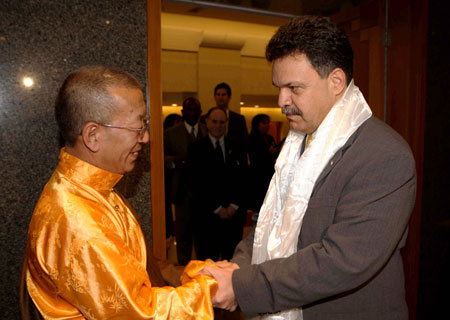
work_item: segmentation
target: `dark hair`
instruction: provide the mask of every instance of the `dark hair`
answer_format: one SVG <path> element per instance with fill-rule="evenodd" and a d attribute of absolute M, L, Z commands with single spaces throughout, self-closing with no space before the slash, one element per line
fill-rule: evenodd
<path fill-rule="evenodd" d="M 200 110 L 201 109 L 201 105 L 199 100 L 193 97 L 187 97 L 183 102 L 183 109 L 189 106 L 193 106 L 191 105 L 198 106 Z"/>
<path fill-rule="evenodd" d="M 329 18 L 317 16 L 300 16 L 293 19 L 285 25 L 280 27 L 276 33 L 269 42 L 266 48 L 266 59 L 271 62 L 284 57 L 288 55 L 292 55 L 301 53 L 305 54 L 321 78 L 327 77 L 334 68 L 341 68 L 344 72 L 346 76 L 346 81 L 348 85 L 353 77 L 353 52 L 348 38 L 344 31 L 340 30 Z"/>
<path fill-rule="evenodd" d="M 270 117 L 266 114 L 259 114 L 255 116 L 254 116 L 251 123 L 251 134 L 257 134 L 259 133 L 258 128 L 259 124 L 265 120 L 267 120 L 266 119 L 270 121 Z"/>
<path fill-rule="evenodd" d="M 179 119 L 181 120 L 181 116 L 179 114 L 173 113 L 171 114 L 169 114 L 165 119 L 163 123 L 163 128 L 164 130 L 173 126 L 174 126 L 175 122 Z"/>
<path fill-rule="evenodd" d="M 215 107 L 210 108 L 207 113 L 206 112 L 205 118 L 208 118 L 212 112 L 216 110 L 221 110 L 225 115 L 227 120 L 228 118 L 227 113 L 223 108 L 215 106 Z"/>
<path fill-rule="evenodd" d="M 141 89 L 139 82 L 132 76 L 126 72 L 118 69 L 104 66 L 86 66 L 80 68 L 69 75 L 65 80 L 59 91 L 55 105 L 55 115 L 61 135 L 67 145 L 74 146 L 85 124 L 91 121 L 101 123 L 109 122 L 115 111 L 115 102 L 109 93 L 108 88 L 120 88 Z"/>
<path fill-rule="evenodd" d="M 226 90 L 228 94 L 228 96 L 232 97 L 231 96 L 231 89 L 229 85 L 226 83 L 224 82 L 217 84 L 214 90 L 214 95 L 216 95 L 217 90 L 220 89 L 226 89 Z"/>

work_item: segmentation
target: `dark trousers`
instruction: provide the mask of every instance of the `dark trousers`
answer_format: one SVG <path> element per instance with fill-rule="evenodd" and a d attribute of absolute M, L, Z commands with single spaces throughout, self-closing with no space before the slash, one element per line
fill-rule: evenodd
<path fill-rule="evenodd" d="M 193 228 L 191 220 L 191 212 L 189 203 L 188 199 L 181 204 L 175 204 L 175 222 L 176 244 L 178 264 L 181 265 L 186 265 L 190 261 L 192 256 L 193 236 Z"/>
<path fill-rule="evenodd" d="M 219 260 L 230 260 L 238 243 L 242 240 L 243 232 L 243 225 L 242 212 L 238 211 L 231 219 L 221 219 L 216 215 L 212 214 L 207 218 L 202 221 L 196 221 L 195 226 L 196 226 L 194 239 L 197 256 L 199 260 L 211 259 L 215 261 Z"/>

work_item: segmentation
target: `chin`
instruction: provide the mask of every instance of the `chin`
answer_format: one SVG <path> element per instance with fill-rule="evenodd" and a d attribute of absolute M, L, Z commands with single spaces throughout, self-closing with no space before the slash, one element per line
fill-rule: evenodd
<path fill-rule="evenodd" d="M 133 171 L 133 170 L 135 167 L 135 163 L 133 162 L 128 164 L 123 168 L 123 172 L 122 174 L 128 173 L 132 171 Z"/>
<path fill-rule="evenodd" d="M 290 129 L 297 132 L 303 132 L 305 131 L 301 129 L 303 129 L 302 127 L 297 125 L 296 123 L 292 122 L 290 122 Z"/>
<path fill-rule="evenodd" d="M 125 173 L 128 173 L 134 170 L 135 166 L 134 163 L 133 165 L 126 168 Z"/>

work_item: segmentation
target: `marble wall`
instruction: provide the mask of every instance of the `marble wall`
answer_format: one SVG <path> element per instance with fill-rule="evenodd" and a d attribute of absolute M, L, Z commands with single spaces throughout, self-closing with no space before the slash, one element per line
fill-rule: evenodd
<path fill-rule="evenodd" d="M 45 0 L 2 0 L 0 7 L 0 187 L 0 297 L 1 319 L 19 319 L 18 292 L 20 269 L 26 243 L 28 224 L 35 204 L 42 188 L 57 164 L 60 146 L 53 110 L 53 103 L 58 89 L 65 77 L 72 71 L 82 65 L 103 64 L 121 68 L 136 76 L 145 87 L 146 81 L 147 40 L 146 31 L 146 0 L 101 0 L 91 1 L 75 0 L 67 1 Z M 145 233 L 150 236 L 150 217 L 149 156 L 147 147 L 136 170 L 121 181 L 121 189 L 141 216 Z M 25 87 L 21 80 L 27 76 L 35 81 L 33 87 Z"/>

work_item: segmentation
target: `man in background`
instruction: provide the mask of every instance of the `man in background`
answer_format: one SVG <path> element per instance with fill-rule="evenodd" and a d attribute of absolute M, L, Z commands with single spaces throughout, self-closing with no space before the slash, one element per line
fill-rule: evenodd
<path fill-rule="evenodd" d="M 171 187 L 172 197 L 175 207 L 175 228 L 177 255 L 179 265 L 185 265 L 190 261 L 192 256 L 193 235 L 192 214 L 192 191 L 188 188 L 186 178 L 187 180 L 186 163 L 189 146 L 196 141 L 207 135 L 207 130 L 206 126 L 198 121 L 202 111 L 200 103 L 196 98 L 191 97 L 183 100 L 182 115 L 183 123 L 168 129 L 164 133 L 164 146 L 165 164 L 166 170 L 171 177 Z"/>
<path fill-rule="evenodd" d="M 226 129 L 226 135 L 230 141 L 230 142 L 234 144 L 236 148 L 239 148 L 239 156 L 242 160 L 247 159 L 248 147 L 248 133 L 246 123 L 244 116 L 229 109 L 229 104 L 231 97 L 232 92 L 230 87 L 227 83 L 223 82 L 218 84 L 217 84 L 214 90 L 214 97 L 216 104 L 216 106 L 222 108 L 227 113 L 228 123 Z"/>
<path fill-rule="evenodd" d="M 195 204 L 195 238 L 197 257 L 202 260 L 209 258 L 215 260 L 220 259 L 231 259 L 235 247 L 242 238 L 245 215 L 243 179 L 244 164 L 240 162 L 239 155 L 233 145 L 225 134 L 227 122 L 226 112 L 221 107 L 215 107 L 210 109 L 206 116 L 206 123 L 208 130 L 208 135 L 190 146 L 188 163 L 189 161 L 190 172 L 193 176 L 190 180 L 194 194 Z"/>
<path fill-rule="evenodd" d="M 127 201 L 113 188 L 123 175 L 133 169 L 143 145 L 149 142 L 146 113 L 146 107 L 140 85 L 134 77 L 121 70 L 100 66 L 81 68 L 69 75 L 60 89 L 55 106 L 56 117 L 65 145 L 60 154 L 60 162 L 44 189 L 36 206 L 29 228 L 25 265 L 27 290 L 34 304 L 45 319 L 83 318 L 88 319 L 152 319 L 156 317 L 175 319 L 213 319 L 213 313 L 210 301 L 216 284 L 210 279 L 194 275 L 205 263 L 194 262 L 185 269 L 180 287 L 154 287 L 146 270 L 147 261 L 151 253 L 147 252 L 145 240 L 135 213 Z"/>
<path fill-rule="evenodd" d="M 374 117 L 362 94 L 353 81 L 353 53 L 348 36 L 326 17 L 296 17 L 278 30 L 267 46 L 266 57 L 272 63 L 273 83 L 279 90 L 279 105 L 290 124 L 291 129 L 276 163 L 275 172 L 259 214 L 257 224 L 249 236 L 239 244 L 233 258 L 234 263 L 221 262 L 222 269 L 204 268 L 218 280 L 219 290 L 212 302 L 217 306 L 232 310 L 238 305 L 247 316 L 264 315 L 263 319 L 385 319 L 408 319 L 401 252 L 406 240 L 408 221 L 415 202 L 416 178 L 414 160 L 408 145 L 398 134 L 383 122 Z"/>

